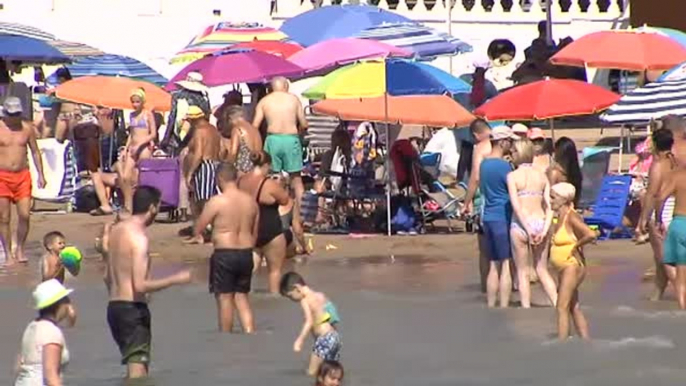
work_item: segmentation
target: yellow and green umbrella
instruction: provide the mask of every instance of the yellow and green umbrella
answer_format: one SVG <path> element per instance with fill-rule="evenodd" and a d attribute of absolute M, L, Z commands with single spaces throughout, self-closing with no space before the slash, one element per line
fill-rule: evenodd
<path fill-rule="evenodd" d="M 383 97 L 383 122 L 386 122 L 386 139 L 390 138 L 388 134 L 389 110 L 388 96 L 430 95 L 469 92 L 472 88 L 467 83 L 445 72 L 427 64 L 399 59 L 388 59 L 381 61 L 366 61 L 340 68 L 328 74 L 318 83 L 306 90 L 303 94 L 306 98 L 315 100 L 328 99 L 373 98 Z M 390 194 L 390 185 L 387 189 L 387 214 L 388 234 L 391 235 Z"/>

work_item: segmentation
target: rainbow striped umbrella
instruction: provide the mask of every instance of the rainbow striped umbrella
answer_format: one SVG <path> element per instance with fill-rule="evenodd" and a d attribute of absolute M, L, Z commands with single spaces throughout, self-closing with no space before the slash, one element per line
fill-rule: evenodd
<path fill-rule="evenodd" d="M 280 31 L 270 27 L 266 27 L 258 23 L 242 23 L 220 22 L 208 27 L 198 35 L 192 39 L 188 45 L 171 59 L 170 64 L 193 61 L 215 52 L 224 50 L 234 44 L 253 41 L 257 40 L 262 41 L 284 41 L 288 39 L 287 35 Z"/>

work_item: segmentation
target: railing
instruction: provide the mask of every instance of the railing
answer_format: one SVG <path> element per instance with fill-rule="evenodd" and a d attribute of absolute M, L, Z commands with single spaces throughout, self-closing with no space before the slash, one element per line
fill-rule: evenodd
<path fill-rule="evenodd" d="M 446 0 L 275 0 L 275 5 L 272 16 L 277 19 L 287 18 L 316 7 L 339 4 L 370 4 L 411 16 L 414 20 L 421 20 L 426 18 L 433 19 L 432 15 L 445 17 L 448 10 L 446 6 Z M 462 16 L 478 14 L 489 14 L 493 16 L 506 14 L 510 17 L 519 14 L 523 15 L 540 14 L 545 13 L 545 0 L 451 0 L 452 14 L 458 19 Z M 553 13 L 566 18 L 599 19 L 618 18 L 626 14 L 629 4 L 628 0 L 552 0 Z"/>

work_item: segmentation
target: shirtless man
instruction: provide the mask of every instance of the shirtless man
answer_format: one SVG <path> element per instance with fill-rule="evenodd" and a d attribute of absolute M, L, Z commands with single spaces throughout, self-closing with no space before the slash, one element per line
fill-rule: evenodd
<path fill-rule="evenodd" d="M 680 166 L 664 177 L 657 200 L 655 215 L 655 226 L 659 235 L 664 238 L 663 263 L 667 266 L 675 267 L 676 272 L 675 279 L 675 284 L 678 303 L 680 309 L 686 310 L 686 168 Z M 667 229 L 664 222 L 662 213 L 664 209 L 666 201 L 670 196 L 674 196 L 675 200 L 674 207 L 674 215 Z"/>
<path fill-rule="evenodd" d="M 221 194 L 212 197 L 205 206 L 196 223 L 194 234 L 199 237 L 208 225 L 212 223 L 212 237 L 214 252 L 210 259 L 209 291 L 216 296 L 218 323 L 220 332 L 231 332 L 233 325 L 233 309 L 236 308 L 244 332 L 250 334 L 254 332 L 253 316 L 248 297 L 250 291 L 253 266 L 252 251 L 256 242 L 259 211 L 256 201 L 248 194 L 239 190 L 236 183 L 239 171 L 230 163 L 221 163 L 217 169 L 217 182 L 221 189 Z"/>
<path fill-rule="evenodd" d="M 221 137 L 216 127 L 210 124 L 204 112 L 198 106 L 190 106 L 186 118 L 192 126 L 193 134 L 188 146 L 188 152 L 184 159 L 184 179 L 189 190 L 193 194 L 192 207 L 192 212 L 197 219 L 205 203 L 218 192 L 215 171 L 220 158 L 221 143 Z M 190 243 L 204 243 L 202 234 L 186 240 Z"/>
<path fill-rule="evenodd" d="M 263 98 L 256 106 L 253 127 L 259 128 L 265 118 L 268 126 L 264 149 L 272 158 L 272 171 L 276 173 L 284 171 L 291 175 L 292 186 L 297 199 L 299 203 L 305 190 L 300 173 L 303 167 L 302 145 L 300 139 L 300 134 L 307 130 L 309 124 L 305 118 L 303 107 L 298 97 L 288 92 L 289 87 L 288 80 L 282 77 L 272 79 L 271 86 L 272 92 Z"/>
<path fill-rule="evenodd" d="M 475 144 L 472 156 L 472 166 L 469 179 L 467 192 L 464 203 L 463 213 L 467 215 L 473 214 L 474 198 L 476 195 L 479 184 L 480 165 L 484 158 L 490 154 L 492 149 L 490 140 L 491 128 L 485 120 L 481 119 L 476 119 L 470 125 L 470 130 L 475 140 Z M 488 252 L 489 248 L 485 243 L 486 241 L 480 229 L 478 234 L 480 282 L 482 292 L 486 294 L 486 280 L 489 269 L 489 259 Z"/>
<path fill-rule="evenodd" d="M 27 144 L 31 151 L 38 174 L 37 184 L 39 188 L 45 188 L 45 182 L 41 154 L 38 148 L 35 131 L 31 122 L 22 121 L 22 105 L 19 97 L 6 97 L 2 107 L 2 119 L 0 123 L 0 241 L 7 257 L 6 264 L 10 265 L 16 262 L 27 262 L 24 248 L 29 229 L 32 186 L 32 181 L 28 163 Z M 10 228 L 11 212 L 11 204 L 15 204 L 18 216 L 17 229 L 17 243 L 15 256 L 11 256 L 11 232 Z"/>
<path fill-rule="evenodd" d="M 165 278 L 155 279 L 151 278 L 151 262 L 148 249 L 149 243 L 146 228 L 152 224 L 158 212 L 161 196 L 160 191 L 153 187 L 141 186 L 135 191 L 134 195 L 132 215 L 112 226 L 108 236 L 107 245 L 105 281 L 109 294 L 109 301 L 107 309 L 107 320 L 113 337 L 119 348 L 122 358 L 121 363 L 127 366 L 127 378 L 147 377 L 150 360 L 151 340 L 151 318 L 147 303 L 149 294 L 172 286 L 190 282 L 191 275 L 187 269 Z"/>
<path fill-rule="evenodd" d="M 666 129 L 658 129 L 652 133 L 653 149 L 654 154 L 653 161 L 649 170 L 647 192 L 644 199 L 636 231 L 637 235 L 649 234 L 651 247 L 653 252 L 655 267 L 655 291 L 650 299 L 655 301 L 661 299 L 669 281 L 673 282 L 677 274 L 673 266 L 663 265 L 663 247 L 664 241 L 654 223 L 650 220 L 655 208 L 655 202 L 665 181 L 675 168 L 676 164 L 671 150 L 673 145 L 673 133 Z M 661 216 L 662 221 L 668 228 L 672 216 L 667 209 Z"/>

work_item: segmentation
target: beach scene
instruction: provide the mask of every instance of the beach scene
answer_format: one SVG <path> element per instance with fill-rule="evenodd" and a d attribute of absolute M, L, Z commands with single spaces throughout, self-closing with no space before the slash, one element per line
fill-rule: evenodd
<path fill-rule="evenodd" d="M 97 0 L 6 0 L 0 11 L 0 303 L 5 315 L 0 325 L 0 383 L 14 386 L 71 385 L 523 385 L 613 385 L 678 384 L 684 376 L 680 360 L 686 343 L 679 330 L 686 315 L 686 161 L 686 31 L 667 17 L 658 24 L 628 1 L 302 0 L 112 2 Z"/>

